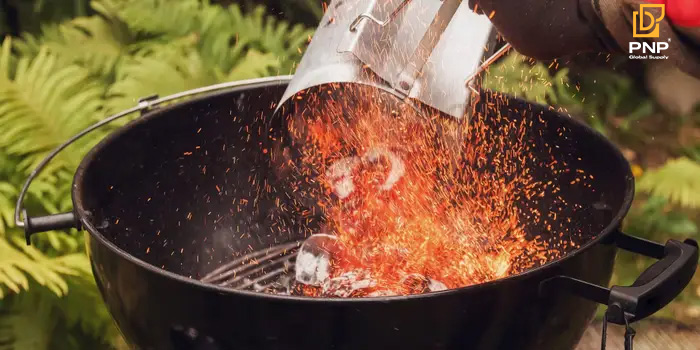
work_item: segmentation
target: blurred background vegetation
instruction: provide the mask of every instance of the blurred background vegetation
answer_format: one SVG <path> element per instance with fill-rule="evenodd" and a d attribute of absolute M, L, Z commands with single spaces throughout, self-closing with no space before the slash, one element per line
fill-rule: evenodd
<path fill-rule="evenodd" d="M 179 0 L 0 0 L 0 32 L 3 38 L 0 53 L 0 243 L 0 350 L 125 348 L 101 300 L 94 283 L 81 234 L 53 232 L 36 236 L 33 247 L 25 246 L 21 230 L 14 228 L 12 214 L 19 187 L 35 165 L 53 148 L 93 122 L 134 105 L 139 97 L 155 94 L 164 95 L 221 82 L 271 75 L 291 73 L 323 11 L 318 0 L 231 1 Z M 532 62 L 513 52 L 491 68 L 483 85 L 554 107 L 582 119 L 615 142 L 633 165 L 638 187 L 634 207 L 624 223 L 626 232 L 660 241 L 672 238 L 697 237 L 700 209 L 700 82 L 660 63 L 649 65 L 608 56 L 580 57 L 564 62 Z M 27 207 L 34 214 L 63 212 L 72 208 L 70 193 L 72 174 L 85 152 L 116 125 L 91 135 L 61 154 L 30 189 Z M 682 296 L 659 314 L 691 324 L 700 324 L 700 273 Z M 628 284 L 651 262 L 623 252 L 619 255 L 613 283 Z"/>

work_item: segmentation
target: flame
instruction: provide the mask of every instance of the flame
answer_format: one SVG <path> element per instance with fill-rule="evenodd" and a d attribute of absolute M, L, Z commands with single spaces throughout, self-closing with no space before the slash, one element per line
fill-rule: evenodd
<path fill-rule="evenodd" d="M 313 198 L 325 212 L 326 232 L 338 236 L 338 246 L 333 255 L 331 278 L 353 271 L 367 271 L 374 283 L 363 295 L 403 295 L 415 292 L 405 281 L 406 276 L 417 274 L 440 282 L 449 288 L 457 288 L 503 278 L 542 264 L 560 255 L 561 247 L 553 247 L 546 241 L 528 234 L 526 228 L 528 222 L 540 222 L 543 213 L 529 203 L 559 191 L 555 184 L 538 182 L 527 165 L 535 144 L 526 136 L 531 120 L 497 122 L 497 127 L 489 126 L 489 118 L 501 119 L 499 115 L 488 116 L 476 114 L 468 125 L 434 112 L 420 113 L 405 104 L 387 102 L 384 91 L 361 85 L 329 85 L 323 89 L 300 96 L 306 100 L 289 120 L 289 129 L 301 147 L 301 160 L 295 169 L 304 177 L 301 181 L 319 183 L 319 190 L 304 195 Z M 302 294 L 316 296 L 320 293 L 318 289 L 303 287 Z M 560 166 L 555 160 L 550 167 Z"/>

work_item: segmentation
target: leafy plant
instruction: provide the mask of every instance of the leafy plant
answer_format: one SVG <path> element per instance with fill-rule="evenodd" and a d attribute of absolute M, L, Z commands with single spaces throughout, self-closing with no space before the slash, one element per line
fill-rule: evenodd
<path fill-rule="evenodd" d="M 31 246 L 27 246 L 15 237 L 12 246 L 7 240 L 0 240 L 0 253 L 3 257 L 0 263 L 0 284 L 16 294 L 29 289 L 29 276 L 38 284 L 45 287 L 58 296 L 64 296 L 68 291 L 68 285 L 62 275 L 74 276 L 78 274 L 73 265 L 83 263 L 81 256 L 71 254 L 53 258 L 46 256 Z M 4 297 L 4 293 L 0 291 L 0 297 Z"/>
<path fill-rule="evenodd" d="M 669 160 L 666 164 L 657 169 L 647 171 L 639 181 L 638 184 L 639 189 L 652 195 L 663 199 L 678 206 L 691 209 L 696 209 L 700 208 L 700 164 L 685 157 Z"/>
<path fill-rule="evenodd" d="M 537 62 L 513 51 L 499 62 L 491 66 L 483 81 L 483 87 L 499 91 L 534 102 L 561 107 L 574 115 L 581 116 L 593 127 L 605 135 L 611 125 L 610 118 L 624 116 L 622 122 L 615 125 L 622 132 L 628 131 L 632 123 L 649 116 L 655 111 L 654 103 L 642 92 L 629 76 L 608 70 L 596 69 L 586 71 L 584 78 L 573 81 L 569 76 L 569 68 L 562 67 L 551 73 L 552 68 L 560 65 L 555 61 L 548 66 L 541 62 Z"/>
<path fill-rule="evenodd" d="M 90 78 L 86 69 L 77 65 L 61 66 L 55 54 L 44 48 L 33 57 L 19 57 L 12 67 L 10 54 L 11 38 L 5 38 L 0 55 L 0 129 L 4 130 L 0 137 L 0 146 L 7 155 L 22 159 L 18 170 L 26 172 L 36 166 L 46 153 L 70 137 L 76 130 L 80 130 L 97 120 L 101 106 L 101 98 L 106 87 Z M 58 168 L 76 164 L 78 159 L 67 159 L 70 153 L 65 153 L 51 166 Z"/>
<path fill-rule="evenodd" d="M 665 197 L 653 196 L 648 199 L 638 208 L 633 209 L 626 220 L 626 230 L 632 234 L 644 237 L 652 237 L 661 233 L 672 236 L 684 238 L 697 235 L 699 231 L 698 225 L 685 213 L 673 207 Z"/>
<path fill-rule="evenodd" d="M 266 15 L 263 6 L 246 12 L 236 5 L 223 7 L 199 0 L 162 1 L 156 0 L 96 0 L 91 3 L 90 15 L 46 24 L 39 31 L 3 40 L 0 49 L 0 132 L 0 349 L 32 349 L 103 348 L 116 341 L 116 333 L 94 283 L 82 235 L 62 232 L 43 233 L 34 237 L 32 246 L 25 246 L 22 231 L 13 227 L 13 211 L 19 188 L 30 171 L 55 147 L 89 125 L 112 113 L 134 105 L 138 98 L 156 93 L 163 95 L 220 82 L 291 72 L 312 32 L 301 25 L 292 25 Z M 102 130 L 89 135 L 58 156 L 30 187 L 24 206 L 34 215 L 70 211 L 72 206 L 70 194 L 72 175 L 83 154 L 109 130 Z"/>
<path fill-rule="evenodd" d="M 573 112 L 577 112 L 587 117 L 592 126 L 602 133 L 607 133 L 609 127 L 613 125 L 621 132 L 628 132 L 632 123 L 652 115 L 656 111 L 653 101 L 640 91 L 638 85 L 634 83 L 631 77 L 613 71 L 597 69 L 587 72 L 583 80 L 579 84 L 579 88 L 575 97 L 560 101 Z M 624 117 L 621 123 L 611 124 L 610 117 Z"/>
<path fill-rule="evenodd" d="M 501 61 L 490 68 L 482 84 L 483 87 L 505 93 L 531 101 L 543 104 L 552 104 L 557 103 L 558 97 L 565 94 L 565 90 L 568 82 L 568 70 L 564 68 L 560 70 L 553 76 L 551 76 L 548 68 L 542 62 L 536 62 L 515 52 L 508 55 Z"/>

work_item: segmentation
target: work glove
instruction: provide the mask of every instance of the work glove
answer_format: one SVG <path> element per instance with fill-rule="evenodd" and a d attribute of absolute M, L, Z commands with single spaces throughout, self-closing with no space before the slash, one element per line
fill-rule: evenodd
<path fill-rule="evenodd" d="M 658 55 L 664 55 L 679 68 L 689 74 L 700 77 L 700 0 L 470 0 L 470 7 L 479 13 L 487 14 L 502 36 L 520 53 L 538 59 L 547 60 L 585 52 L 602 52 L 621 53 L 631 56 L 629 42 L 664 42 L 669 44 L 667 49 Z M 666 9 L 663 20 L 659 22 L 659 38 L 633 38 L 634 11 L 640 11 L 640 5 L 648 3 L 665 4 Z M 661 16 L 660 9 L 652 9 L 648 11 L 655 19 Z M 652 19 L 645 16 L 645 26 L 649 25 Z M 640 51 L 633 55 L 643 55 Z"/>

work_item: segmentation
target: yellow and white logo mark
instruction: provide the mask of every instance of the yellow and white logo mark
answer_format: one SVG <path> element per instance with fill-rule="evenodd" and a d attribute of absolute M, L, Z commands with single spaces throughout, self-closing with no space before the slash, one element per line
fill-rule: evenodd
<path fill-rule="evenodd" d="M 634 38 L 660 38 L 660 25 L 665 16 L 665 4 L 641 4 L 639 10 L 633 12 L 633 24 L 632 33 Z M 668 56 L 662 55 L 662 52 L 669 48 L 669 42 L 663 41 L 652 41 L 648 40 L 642 41 L 629 41 L 629 59 L 668 59 Z"/>
<path fill-rule="evenodd" d="M 658 38 L 660 31 L 660 23 L 665 17 L 665 4 L 640 4 L 640 11 L 633 11 L 633 37 L 638 38 Z M 648 10 L 660 9 L 660 17 L 654 17 L 653 13 Z"/>

